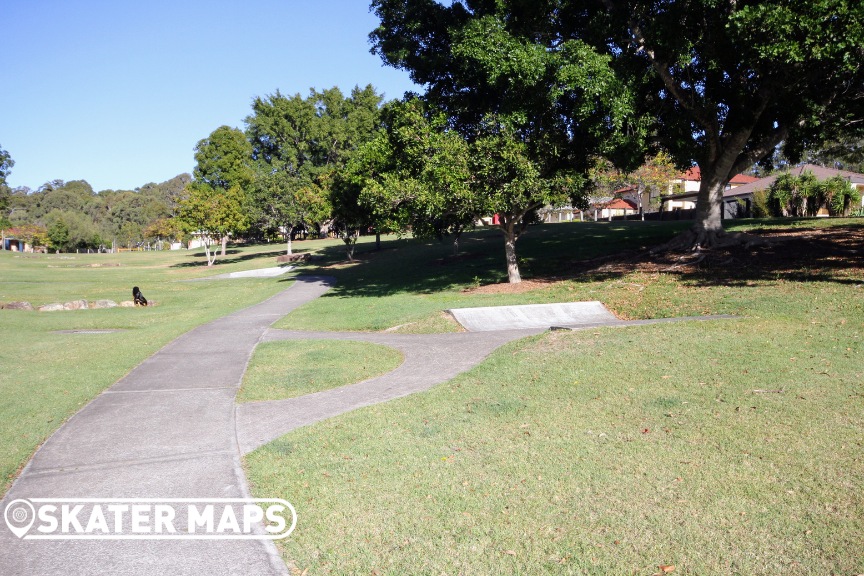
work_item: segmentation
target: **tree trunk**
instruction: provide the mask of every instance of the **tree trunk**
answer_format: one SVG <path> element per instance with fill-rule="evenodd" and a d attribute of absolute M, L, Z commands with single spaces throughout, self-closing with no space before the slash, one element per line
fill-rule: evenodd
<path fill-rule="evenodd" d="M 346 230 L 345 237 L 343 238 L 346 248 L 346 253 L 347 257 L 350 262 L 354 262 L 354 255 L 357 241 L 359 237 L 359 230 L 355 231 Z"/>
<path fill-rule="evenodd" d="M 695 236 L 693 243 L 693 248 L 710 248 L 715 244 L 718 238 L 724 235 L 724 231 L 722 222 L 723 194 L 727 174 L 720 174 L 715 170 L 707 169 L 702 171 L 702 178 L 697 199 L 696 214 L 696 219 L 692 230 Z"/>
<path fill-rule="evenodd" d="M 293 226 L 288 226 L 286 235 L 287 237 L 287 249 L 286 254 L 288 255 L 292 255 L 292 238 Z"/>
<path fill-rule="evenodd" d="M 643 199 L 644 189 L 640 187 L 637 189 L 638 207 L 641 221 L 645 222 L 644 206 Z M 649 204 L 650 202 L 650 191 L 649 193 Z"/>
<path fill-rule="evenodd" d="M 514 228 L 514 221 L 509 220 L 501 227 L 505 237 L 505 252 L 507 265 L 508 281 L 513 284 L 522 282 L 518 266 L 518 261 L 516 253 L 515 245 L 517 237 Z"/>
<path fill-rule="evenodd" d="M 380 251 L 381 249 L 381 237 L 380 232 L 379 233 L 376 229 L 376 241 L 375 239 L 376 245 L 376 251 Z"/>
<path fill-rule="evenodd" d="M 205 253 L 207 260 L 207 266 L 210 267 L 215 263 L 215 252 L 213 255 L 211 259 L 211 253 L 209 248 L 209 244 L 206 242 L 202 243 L 204 244 Z"/>
<path fill-rule="evenodd" d="M 221 241 L 221 256 L 224 257 L 226 256 L 226 249 L 227 247 L 228 235 L 226 234 L 222 236 Z"/>

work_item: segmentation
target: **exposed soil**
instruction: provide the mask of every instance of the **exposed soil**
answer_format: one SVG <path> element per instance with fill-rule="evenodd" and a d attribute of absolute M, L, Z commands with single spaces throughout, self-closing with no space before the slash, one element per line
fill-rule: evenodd
<path fill-rule="evenodd" d="M 864 281 L 864 225 L 824 228 L 800 228 L 757 230 L 749 232 L 767 241 L 763 244 L 747 248 L 742 244 L 694 252 L 626 252 L 592 260 L 562 261 L 555 267 L 562 272 L 554 277 L 533 278 L 518 284 L 500 283 L 465 290 L 472 293 L 519 293 L 544 288 L 561 281 L 588 277 L 598 279 L 622 276 L 634 272 L 674 274 L 706 284 L 746 284 L 753 281 L 782 278 L 789 280 L 822 280 L 861 285 Z"/>

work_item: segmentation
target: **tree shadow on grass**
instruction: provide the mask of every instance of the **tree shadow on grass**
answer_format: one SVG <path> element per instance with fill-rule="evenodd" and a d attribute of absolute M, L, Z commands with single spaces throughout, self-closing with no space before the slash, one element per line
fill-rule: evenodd
<path fill-rule="evenodd" d="M 852 224 L 842 226 L 818 228 L 793 227 L 755 230 L 751 233 L 765 240 L 764 244 L 751 247 L 740 245 L 700 252 L 669 252 L 652 255 L 646 251 L 635 253 L 613 255 L 592 261 L 571 261 L 566 279 L 577 281 L 584 279 L 588 281 L 614 279 L 633 272 L 660 273 L 675 275 L 685 282 L 700 286 L 754 286 L 778 281 L 813 282 L 830 282 L 846 285 L 858 285 L 864 282 L 864 225 Z"/>
<path fill-rule="evenodd" d="M 316 255 L 317 262 L 297 273 L 335 276 L 338 284 L 323 297 L 382 297 L 401 293 L 430 294 L 451 290 L 459 290 L 483 284 L 506 282 L 507 277 L 502 233 L 496 228 L 485 228 L 462 234 L 458 253 L 454 254 L 452 239 L 425 241 L 410 239 L 384 241 L 379 252 L 371 242 L 358 245 L 354 263 L 347 262 L 344 246 L 336 245 L 322 249 Z M 603 223 L 578 223 L 531 226 L 516 245 L 523 275 L 527 280 L 554 277 L 562 272 L 555 263 L 589 258 L 629 249 L 642 250 L 672 238 L 684 228 L 678 223 Z"/>
<path fill-rule="evenodd" d="M 520 240 L 517 248 L 524 279 L 548 283 L 560 281 L 591 282 L 618 279 L 635 272 L 671 274 L 690 284 L 701 286 L 756 286 L 781 280 L 803 282 L 832 282 L 845 285 L 858 285 L 864 282 L 864 224 L 817 228 L 795 227 L 758 229 L 753 233 L 767 240 L 767 244 L 750 248 L 739 246 L 702 252 L 650 254 L 649 249 L 672 238 L 691 223 L 634 223 L 557 224 L 534 227 Z M 383 297 L 401 293 L 426 294 L 466 289 L 474 286 L 507 283 L 502 236 L 494 230 L 485 229 L 464 234 L 458 255 L 454 255 L 452 241 L 391 240 L 383 242 L 381 251 L 372 243 L 358 244 L 355 263 L 348 263 L 343 245 L 335 245 L 320 249 L 312 265 L 299 268 L 297 273 L 335 276 L 338 284 L 323 297 Z"/>

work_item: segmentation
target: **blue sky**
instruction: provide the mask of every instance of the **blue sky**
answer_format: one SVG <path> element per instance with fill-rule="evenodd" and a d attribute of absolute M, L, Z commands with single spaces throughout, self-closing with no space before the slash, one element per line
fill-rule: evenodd
<path fill-rule="evenodd" d="M 96 189 L 133 189 L 149 182 L 161 182 L 194 168 L 194 145 L 222 124 L 242 128 L 253 98 L 279 91 L 288 94 L 338 86 L 347 94 L 355 85 L 373 84 L 387 99 L 400 98 L 406 90 L 417 90 L 405 72 L 383 66 L 379 57 L 369 53 L 368 33 L 378 24 L 366 0 L 154 0 L 131 2 L 127 0 L 3 0 L 0 27 L 3 57 L 2 86 L 0 90 L 0 147 L 10 153 L 15 163 L 7 184 L 35 188 L 50 180 L 86 180 Z"/>

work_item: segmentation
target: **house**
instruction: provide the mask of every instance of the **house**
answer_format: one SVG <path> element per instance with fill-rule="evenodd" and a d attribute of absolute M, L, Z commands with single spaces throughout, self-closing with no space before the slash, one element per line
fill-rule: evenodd
<path fill-rule="evenodd" d="M 670 188 L 669 192 L 677 194 L 692 192 L 698 192 L 701 182 L 701 170 L 697 165 L 690 168 L 675 179 L 670 182 Z M 735 188 L 753 182 L 759 178 L 743 174 L 736 174 L 727 184 L 727 189 Z"/>
<path fill-rule="evenodd" d="M 845 178 L 858 189 L 864 200 L 864 175 L 848 171 L 833 169 L 811 164 L 803 164 L 761 179 L 748 176 L 739 175 L 732 179 L 740 182 L 726 187 L 723 194 L 724 205 L 723 218 L 739 218 L 753 213 L 751 209 L 754 193 L 758 191 L 767 191 L 779 176 L 786 173 L 790 173 L 795 176 L 799 176 L 808 171 L 812 173 L 820 181 L 839 175 Z M 686 210 L 695 208 L 698 191 L 698 185 L 695 190 L 662 197 L 663 205 L 662 211 Z M 820 215 L 827 215 L 827 211 L 820 211 Z"/>
<path fill-rule="evenodd" d="M 660 197 L 661 211 L 688 210 L 695 209 L 698 193 L 701 183 L 701 169 L 696 166 L 689 169 L 670 183 L 669 194 Z M 759 179 L 753 176 L 742 174 L 736 174 L 726 185 L 724 194 L 741 187 L 751 184 Z"/>
<path fill-rule="evenodd" d="M 3 250 L 19 252 L 32 252 L 33 250 L 29 244 L 22 240 L 17 239 L 13 237 L 2 237 L 2 248 Z"/>
<path fill-rule="evenodd" d="M 551 223 L 570 222 L 577 219 L 581 221 L 588 219 L 595 221 L 603 219 L 610 219 L 614 217 L 623 217 L 638 213 L 638 205 L 630 199 L 617 197 L 607 197 L 596 201 L 584 212 L 571 206 L 553 207 L 547 206 L 537 211 L 543 223 Z"/>
<path fill-rule="evenodd" d="M 662 191 L 653 189 L 639 191 L 639 187 L 634 185 L 627 186 L 614 191 L 613 196 L 631 201 L 637 208 L 637 214 L 640 206 L 645 213 L 657 212 L 661 209 L 666 210 L 689 210 L 695 208 L 695 195 L 698 191 L 701 183 L 701 169 L 697 166 L 690 168 L 676 178 L 670 181 L 667 189 Z M 727 189 L 732 189 L 755 181 L 757 178 L 743 174 L 737 174 L 726 185 Z M 675 197 L 668 204 L 664 205 L 665 198 Z M 688 196 L 692 193 L 693 197 Z M 680 195 L 681 199 L 676 198 Z"/>

